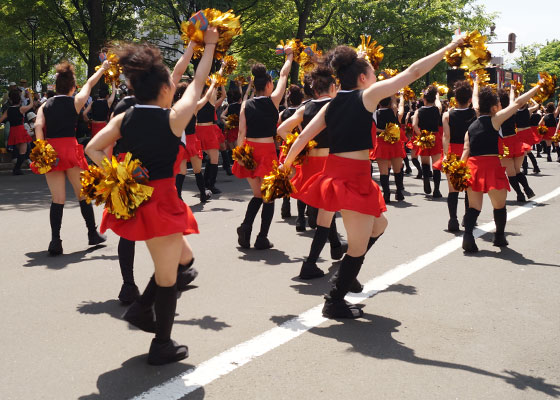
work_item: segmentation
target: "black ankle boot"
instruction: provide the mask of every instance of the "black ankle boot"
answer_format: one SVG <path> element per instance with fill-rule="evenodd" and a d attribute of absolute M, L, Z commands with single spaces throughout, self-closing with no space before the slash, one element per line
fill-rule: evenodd
<path fill-rule="evenodd" d="M 430 181 L 430 166 L 426 164 L 422 164 L 423 185 L 424 193 L 427 194 L 431 194 L 432 191 Z"/>

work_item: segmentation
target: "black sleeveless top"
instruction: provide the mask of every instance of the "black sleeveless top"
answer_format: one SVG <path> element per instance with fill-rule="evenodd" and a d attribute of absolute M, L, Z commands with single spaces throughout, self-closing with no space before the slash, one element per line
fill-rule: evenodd
<path fill-rule="evenodd" d="M 239 116 L 241 108 L 241 103 L 235 103 L 228 105 L 227 114 L 226 112 L 226 117 L 230 115 L 237 115 Z"/>
<path fill-rule="evenodd" d="M 106 99 L 99 99 L 94 101 L 93 101 L 91 109 L 92 120 L 95 121 L 106 121 L 108 117 L 109 113 L 109 108 L 108 103 Z"/>
<path fill-rule="evenodd" d="M 544 123 L 546 127 L 555 127 L 557 126 L 556 119 L 552 113 L 549 113 L 544 116 Z"/>
<path fill-rule="evenodd" d="M 213 123 L 215 120 L 215 107 L 209 102 L 208 102 L 198 111 L 197 116 L 197 122 L 202 124 L 203 123 Z"/>
<path fill-rule="evenodd" d="M 331 100 L 329 97 L 328 99 L 314 100 L 307 102 L 304 107 L 305 107 L 304 112 L 302 123 L 301 124 L 303 130 L 324 106 L 328 104 Z M 313 140 L 317 142 L 317 146 L 314 148 L 329 148 L 327 129 L 323 129 Z"/>
<path fill-rule="evenodd" d="M 195 134 L 197 119 L 196 115 L 193 115 L 191 119 L 185 129 L 185 135 L 191 135 Z"/>
<path fill-rule="evenodd" d="M 474 109 L 469 108 L 465 109 L 452 109 L 448 112 L 449 114 L 450 139 L 450 143 L 459 144 L 463 144 L 465 135 L 469 127 L 474 121 L 476 118 L 476 113 Z"/>
<path fill-rule="evenodd" d="M 508 137 L 512 136 L 516 134 L 516 129 L 515 125 L 516 123 L 516 119 L 515 115 L 513 115 L 505 121 L 503 123 L 501 127 L 501 132 L 503 137 Z"/>
<path fill-rule="evenodd" d="M 376 125 L 377 130 L 384 131 L 388 123 L 393 123 L 398 125 L 398 119 L 393 110 L 388 108 L 381 108 L 376 110 L 374 118 Z M 381 133 L 379 131 L 378 135 Z"/>
<path fill-rule="evenodd" d="M 7 119 L 10 124 L 10 127 L 14 126 L 12 127 L 23 125 L 24 116 L 21 114 L 20 109 L 21 105 L 16 105 L 18 106 L 10 106 L 7 111 Z"/>
<path fill-rule="evenodd" d="M 114 117 L 124 112 L 129 108 L 134 105 L 137 104 L 137 99 L 133 96 L 126 96 L 118 102 L 118 103 L 115 107 L 113 113 Z"/>
<path fill-rule="evenodd" d="M 432 132 L 438 132 L 441 120 L 439 109 L 435 106 L 422 106 L 418 111 L 418 123 L 420 130 L 426 130 Z"/>
<path fill-rule="evenodd" d="M 542 117 L 539 113 L 535 112 L 531 115 L 530 120 L 530 126 L 538 126 Z"/>
<path fill-rule="evenodd" d="M 402 126 L 402 124 L 406 124 L 406 118 L 407 114 L 410 110 L 410 107 L 407 105 L 404 106 L 404 111 L 403 116 L 400 122 Z"/>
<path fill-rule="evenodd" d="M 173 168 L 179 148 L 180 138 L 174 135 L 169 125 L 169 117 L 170 109 L 163 109 L 159 107 L 137 105 L 127 110 L 122 121 L 121 130 L 122 139 L 120 144 L 122 152 L 132 152 L 132 159 L 139 159 L 148 171 L 150 180 L 169 178 L 174 176 Z"/>
<path fill-rule="evenodd" d="M 500 136 L 499 132 L 493 128 L 490 116 L 481 116 L 473 122 L 468 129 L 469 134 L 470 156 L 495 155 L 499 154 L 498 147 L 498 140 Z"/>
<path fill-rule="evenodd" d="M 523 108 L 525 109 L 520 109 L 516 112 L 515 117 L 515 121 L 517 129 L 518 128 L 526 128 L 531 126 L 531 122 L 530 121 L 531 117 L 531 113 L 527 107 Z"/>
<path fill-rule="evenodd" d="M 279 116 L 276 108 L 270 97 L 255 97 L 255 98 L 247 100 L 245 104 L 245 115 L 247 130 L 246 136 L 248 139 L 253 138 L 259 138 L 274 137 L 276 134 L 276 130 Z"/>
<path fill-rule="evenodd" d="M 347 91 L 343 90 L 338 92 L 335 98 L 329 103 L 325 116 L 330 152 L 331 153 L 349 152 L 363 150 L 368 150 L 373 147 L 371 134 L 373 122 L 373 113 L 369 112 L 365 107 L 362 100 L 363 91 L 357 90 Z"/>
<path fill-rule="evenodd" d="M 76 137 L 76 128 L 78 117 L 75 107 L 74 98 L 69 96 L 61 95 L 57 95 L 47 100 L 43 107 L 43 111 L 45 118 L 46 138 Z"/>
<path fill-rule="evenodd" d="M 297 107 L 290 107 L 286 109 L 280 114 L 281 121 L 283 122 L 289 118 L 294 115 L 297 110 Z"/>

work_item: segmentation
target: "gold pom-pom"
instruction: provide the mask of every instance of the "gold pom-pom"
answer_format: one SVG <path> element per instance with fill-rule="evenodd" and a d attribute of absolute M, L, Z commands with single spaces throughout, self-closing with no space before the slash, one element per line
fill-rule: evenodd
<path fill-rule="evenodd" d="M 497 84 L 491 84 L 490 81 L 490 77 L 488 73 L 485 69 L 479 69 L 473 72 L 477 75 L 477 78 L 479 87 L 486 87 L 486 86 L 490 87 L 495 90 L 497 90 Z M 474 87 L 474 81 L 469 72 L 465 72 L 464 75 L 469 84 Z"/>
<path fill-rule="evenodd" d="M 292 48 L 293 54 L 293 61 L 299 64 L 301 64 L 302 55 L 306 47 L 300 39 L 290 39 L 285 43 L 281 40 L 279 45 L 277 45 L 276 50 L 276 54 L 284 54 L 284 47 L 288 46 Z"/>
<path fill-rule="evenodd" d="M 216 81 L 215 86 L 219 87 L 221 86 L 225 86 L 227 82 L 227 78 L 223 76 L 218 73 L 213 73 L 208 77 L 206 81 L 206 85 L 209 86 L 212 84 L 212 81 Z"/>
<path fill-rule="evenodd" d="M 225 123 L 225 128 L 231 130 L 239 127 L 239 115 L 237 114 L 231 114 L 227 116 Z"/>
<path fill-rule="evenodd" d="M 423 149 L 429 149 L 434 147 L 435 146 L 436 138 L 434 133 L 427 130 L 422 130 L 420 134 L 416 137 L 414 144 L 415 145 Z"/>
<path fill-rule="evenodd" d="M 305 147 L 296 157 L 292 165 L 300 165 L 304 163 L 310 151 L 317 146 L 317 142 L 312 140 L 307 143 Z M 287 135 L 286 139 L 281 146 L 282 151 L 284 155 L 287 155 L 293 144 L 296 140 L 299 135 L 299 132 L 294 132 Z"/>
<path fill-rule="evenodd" d="M 380 133 L 379 136 L 381 138 L 386 142 L 392 144 L 393 144 L 400 140 L 400 130 L 399 126 L 394 123 L 388 123 L 386 126 L 385 130 Z"/>
<path fill-rule="evenodd" d="M 58 164 L 58 155 L 53 147 L 45 140 L 36 140 L 34 143 L 35 145 L 29 156 L 32 162 L 30 167 L 34 173 L 39 174 L 44 174 L 49 172 L 52 168 Z"/>
<path fill-rule="evenodd" d="M 403 97 L 406 102 L 414 100 L 416 96 L 414 91 L 408 86 L 404 87 L 406 88 L 401 89 L 400 93 L 402 93 Z"/>
<path fill-rule="evenodd" d="M 217 28 L 220 36 L 216 45 L 214 57 L 219 60 L 223 58 L 231 45 L 234 37 L 242 33 L 242 29 L 239 21 L 239 17 L 234 15 L 232 10 L 225 12 L 212 8 L 208 8 L 201 11 L 207 19 L 209 25 Z M 201 45 L 204 44 L 204 32 L 201 28 L 201 21 L 197 19 L 195 23 L 188 21 L 182 21 L 181 28 L 182 33 L 181 37 L 186 44 L 192 40 Z M 193 13 L 192 18 L 198 13 Z"/>
<path fill-rule="evenodd" d="M 524 93 L 524 85 L 520 82 L 513 80 L 511 80 L 510 83 L 514 90 L 516 96 L 519 96 L 523 91 Z"/>
<path fill-rule="evenodd" d="M 457 106 L 457 102 L 455 97 L 451 97 L 449 100 L 449 107 L 452 108 L 456 108 Z"/>
<path fill-rule="evenodd" d="M 315 67 L 319 58 L 322 57 L 322 51 L 317 49 L 317 44 L 315 43 L 309 46 L 305 47 L 303 51 L 300 56 L 299 65 L 300 65 L 299 74 L 299 79 L 303 85 L 304 75 L 307 73 L 311 72 Z"/>
<path fill-rule="evenodd" d="M 546 72 L 540 72 L 540 78 L 543 82 L 539 88 L 536 95 L 532 97 L 537 103 L 541 104 L 545 102 L 548 98 L 554 95 L 556 88 L 557 83 L 557 79 L 556 75 L 551 75 Z M 532 84 L 533 87 L 538 85 L 536 84 Z"/>
<path fill-rule="evenodd" d="M 475 30 L 475 31 L 467 33 L 463 43 L 454 50 L 446 52 L 444 59 L 451 67 L 464 69 L 471 71 L 483 68 L 487 66 L 491 59 L 491 55 L 486 46 L 486 42 L 487 38 Z"/>
<path fill-rule="evenodd" d="M 224 76 L 228 76 L 232 74 L 235 70 L 237 68 L 238 64 L 237 60 L 233 57 L 233 56 L 229 55 L 224 57 L 223 62 L 223 72 Z"/>
<path fill-rule="evenodd" d="M 365 52 L 366 54 L 365 58 L 370 62 L 375 70 L 379 70 L 379 66 L 383 59 L 384 55 L 382 51 L 384 47 L 377 44 L 377 41 L 373 40 L 370 35 L 360 35 L 361 40 L 361 44 L 358 46 L 357 50 L 361 52 Z"/>
<path fill-rule="evenodd" d="M 452 153 L 447 154 L 446 161 L 442 162 L 442 172 L 448 176 L 448 179 L 456 191 L 463 191 L 467 189 L 470 185 L 468 181 L 471 177 L 470 169 L 467 165 L 466 161 L 463 161 L 458 158 L 456 154 Z"/>
<path fill-rule="evenodd" d="M 449 88 L 445 85 L 441 84 L 437 82 L 433 82 L 432 85 L 436 87 L 440 96 L 446 95 L 449 91 Z"/>
<path fill-rule="evenodd" d="M 287 169 L 287 171 L 279 169 L 276 161 L 273 161 L 273 168 L 270 174 L 264 177 L 261 187 L 262 198 L 265 203 L 269 203 L 278 198 L 288 197 L 292 194 L 296 192 L 296 190 L 290 179 L 291 171 Z"/>
<path fill-rule="evenodd" d="M 114 82 L 117 87 L 120 83 L 120 76 L 123 72 L 123 68 L 119 63 L 119 59 L 117 55 L 113 53 L 109 53 L 107 56 L 107 60 L 108 60 L 110 64 L 110 68 L 104 72 L 104 79 L 106 84 L 110 85 Z M 96 66 L 95 69 L 97 71 L 102 67 L 100 66 Z"/>
<path fill-rule="evenodd" d="M 89 165 L 87 170 L 81 171 L 80 175 L 81 179 L 81 186 L 80 195 L 85 198 L 85 199 L 88 204 L 94 202 L 97 206 L 105 201 L 102 195 L 97 193 L 97 186 L 105 179 L 105 175 L 103 169 L 95 165 Z"/>
<path fill-rule="evenodd" d="M 546 127 L 547 126 L 542 125 L 538 126 L 537 131 L 539 134 L 544 136 L 545 135 L 548 133 L 548 128 Z"/>
<path fill-rule="evenodd" d="M 560 131 L 557 131 L 553 137 L 551 139 L 552 142 L 556 144 L 560 143 Z"/>
<path fill-rule="evenodd" d="M 249 81 L 246 77 L 242 75 L 238 75 L 238 76 L 234 78 L 234 81 L 243 86 L 247 85 Z"/>
<path fill-rule="evenodd" d="M 394 69 L 383 69 L 379 74 L 377 79 L 380 81 L 382 80 L 389 79 L 397 75 L 398 74 L 398 70 Z"/>
<path fill-rule="evenodd" d="M 233 160 L 237 161 L 240 165 L 244 166 L 248 170 L 254 170 L 257 166 L 256 162 L 255 162 L 253 154 L 254 148 L 247 144 L 240 146 L 236 146 L 232 151 L 232 156 Z"/>
<path fill-rule="evenodd" d="M 412 138 L 412 137 L 414 133 L 412 125 L 408 124 L 405 127 L 405 134 L 408 138 Z"/>

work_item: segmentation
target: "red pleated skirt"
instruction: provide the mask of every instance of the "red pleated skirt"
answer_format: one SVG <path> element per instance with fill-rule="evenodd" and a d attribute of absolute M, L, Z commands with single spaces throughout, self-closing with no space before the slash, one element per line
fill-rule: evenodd
<path fill-rule="evenodd" d="M 217 125 L 197 125 L 195 132 L 196 136 L 199 140 L 201 145 L 201 149 L 204 150 L 219 149 L 220 145 L 220 142 L 217 135 L 222 133 Z"/>
<path fill-rule="evenodd" d="M 418 156 L 419 148 L 418 146 L 414 144 L 417 139 L 417 135 L 415 134 L 413 134 L 412 138 L 408 140 L 407 144 L 406 142 L 406 147 L 412 151 L 415 151 Z"/>
<path fill-rule="evenodd" d="M 237 141 L 239 129 L 238 128 L 235 128 L 231 129 L 226 129 L 226 140 L 231 143 L 235 142 Z"/>
<path fill-rule="evenodd" d="M 503 138 L 499 138 L 498 147 L 500 153 L 503 157 L 503 147 L 506 146 L 509 150 L 509 154 L 504 158 L 513 158 L 520 157 L 524 155 L 524 150 L 523 143 L 517 134 L 513 135 Z"/>
<path fill-rule="evenodd" d="M 449 152 L 456 155 L 460 158 L 462 155 L 464 146 L 463 142 L 462 144 L 453 143 L 449 143 L 449 145 L 448 152 Z M 443 155 L 440 159 L 432 164 L 433 169 L 442 170 Z"/>
<path fill-rule="evenodd" d="M 92 138 L 100 131 L 105 127 L 106 127 L 107 123 L 105 122 L 96 122 L 92 121 L 91 127 L 91 131 L 92 135 L 91 136 Z"/>
<path fill-rule="evenodd" d="M 537 131 L 537 127 L 531 127 L 519 131 L 517 132 L 517 136 L 519 137 L 522 142 L 530 146 L 531 146 L 538 143 L 542 140 L 541 136 L 539 135 Z"/>
<path fill-rule="evenodd" d="M 196 134 L 186 135 L 186 142 L 184 154 L 184 159 L 190 160 L 191 158 L 196 157 L 202 159 L 203 157 L 200 140 L 197 138 Z"/>
<path fill-rule="evenodd" d="M 381 138 L 378 138 L 376 146 L 374 152 L 374 158 L 377 160 L 381 159 L 385 160 L 389 160 L 395 158 L 404 158 L 406 155 L 402 141 L 400 140 L 392 144 L 387 142 Z"/>
<path fill-rule="evenodd" d="M 333 212 L 341 210 L 350 210 L 377 217 L 387 210 L 380 187 L 371 179 L 370 160 L 358 160 L 340 157 L 330 154 L 327 159 L 323 172 L 313 175 L 303 186 L 299 194 L 298 199 L 313 207 Z"/>
<path fill-rule="evenodd" d="M 220 145 L 226 142 L 226 138 L 225 135 L 222 130 L 218 125 L 215 125 L 216 129 L 215 130 L 217 137 L 218 141 L 220 144 Z"/>
<path fill-rule="evenodd" d="M 57 153 L 59 159 L 58 164 L 49 172 L 60 171 L 64 171 L 76 167 L 85 170 L 88 168 L 88 164 L 84 154 L 84 150 L 82 145 L 78 143 L 75 137 L 64 137 L 62 138 L 46 138 L 49 144 L 51 144 Z"/>
<path fill-rule="evenodd" d="M 369 151 L 369 157 L 371 161 L 375 160 L 375 151 L 377 144 L 377 130 L 375 122 L 372 125 L 371 135 L 372 139 L 372 147 Z"/>
<path fill-rule="evenodd" d="M 32 141 L 32 139 L 27 132 L 27 131 L 23 125 L 19 125 L 15 126 L 11 126 L 9 132 L 8 145 L 11 146 L 23 143 L 28 143 Z"/>
<path fill-rule="evenodd" d="M 250 145 L 254 149 L 253 154 L 254 159 L 257 165 L 254 170 L 249 170 L 235 162 L 232 169 L 233 174 L 239 178 L 248 178 L 263 177 L 271 173 L 273 165 L 273 161 L 278 161 L 275 143 L 265 143 L 253 142 L 247 139 L 246 143 Z"/>
<path fill-rule="evenodd" d="M 435 133 L 436 141 L 433 147 L 431 148 L 427 148 L 425 149 L 418 147 L 417 154 L 421 156 L 431 156 L 444 153 L 443 152 L 442 135 L 442 130 L 440 129 L 441 130 Z"/>
<path fill-rule="evenodd" d="M 104 210 L 100 228 L 102 233 L 110 229 L 119 236 L 132 241 L 142 241 L 162 236 L 178 233 L 185 235 L 199 233 L 197 222 L 190 208 L 178 197 L 174 177 L 151 181 L 147 184 L 154 188 L 151 198 L 140 206 L 136 211 L 135 216 L 127 220 L 118 219 L 113 215 Z"/>
<path fill-rule="evenodd" d="M 548 132 L 544 135 L 543 136 L 542 140 L 546 140 L 550 141 L 555 134 L 556 132 L 556 127 L 548 127 Z"/>
<path fill-rule="evenodd" d="M 497 190 L 504 189 L 510 190 L 509 182 L 505 172 L 506 168 L 502 166 L 498 157 L 496 156 L 477 156 L 468 158 L 467 164 L 471 172 L 470 186 L 473 191 L 478 192 L 488 193 L 488 191 L 495 189 Z"/>
<path fill-rule="evenodd" d="M 296 173 L 292 179 L 292 182 L 297 191 L 297 192 L 291 195 L 292 199 L 293 198 L 299 199 L 299 192 L 304 185 L 310 178 L 316 174 L 323 172 L 325 166 L 328 158 L 327 156 L 323 157 L 316 157 L 308 156 L 305 162 L 301 165 L 296 166 Z"/>

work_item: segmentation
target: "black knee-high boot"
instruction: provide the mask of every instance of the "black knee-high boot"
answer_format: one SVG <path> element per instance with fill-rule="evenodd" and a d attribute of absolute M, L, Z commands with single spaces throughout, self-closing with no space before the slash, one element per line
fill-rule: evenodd
<path fill-rule="evenodd" d="M 527 175 L 528 171 L 528 165 L 527 156 L 524 156 L 522 164 L 522 170 L 523 174 Z"/>
<path fill-rule="evenodd" d="M 157 287 L 154 275 L 152 275 L 143 293 L 132 304 L 127 310 L 123 316 L 123 319 L 140 329 L 144 331 L 154 333 L 156 330 L 155 316 L 153 307 L 156 297 Z"/>
<path fill-rule="evenodd" d="M 269 203 L 263 203 L 261 215 L 261 226 L 260 231 L 255 242 L 255 248 L 260 250 L 272 248 L 273 244 L 268 240 L 268 235 L 270 226 L 273 218 L 274 212 L 274 201 Z"/>
<path fill-rule="evenodd" d="M 203 176 L 201 172 L 195 174 L 195 178 L 198 189 L 199 189 L 201 202 L 206 202 L 210 197 L 206 192 L 205 181 Z"/>
<path fill-rule="evenodd" d="M 182 199 L 182 189 L 185 178 L 185 175 L 183 174 L 178 173 L 176 176 L 176 187 L 179 198 Z"/>
<path fill-rule="evenodd" d="M 121 237 L 118 246 L 118 252 L 119 262 L 123 283 L 118 297 L 121 302 L 125 304 L 129 304 L 132 303 L 139 298 L 140 294 L 138 288 L 135 283 L 133 271 L 135 251 L 135 242 L 125 239 Z"/>
<path fill-rule="evenodd" d="M 459 223 L 457 217 L 458 198 L 459 194 L 458 192 L 449 192 L 447 199 L 447 203 L 449 215 L 448 227 L 448 231 L 455 232 L 459 230 Z"/>
<path fill-rule="evenodd" d="M 518 179 L 518 178 L 517 174 L 516 176 L 509 176 L 508 179 L 511 186 L 513 188 L 517 195 L 517 201 L 520 202 L 525 202 L 526 200 L 525 196 L 521 190 Z"/>
<path fill-rule="evenodd" d="M 543 145 L 541 143 L 543 142 L 536 144 L 537 158 L 543 158 L 541 157 L 541 153 L 543 150 Z"/>
<path fill-rule="evenodd" d="M 307 259 L 303 263 L 301 268 L 299 277 L 302 279 L 312 279 L 324 276 L 324 272 L 319 268 L 317 267 L 316 263 L 325 245 L 329 235 L 330 227 L 329 228 L 318 225 L 313 238 L 309 254 Z"/>
<path fill-rule="evenodd" d="M 260 208 L 263 203 L 262 198 L 254 197 L 249 201 L 244 219 L 241 225 L 237 228 L 238 238 L 238 242 L 241 247 L 246 248 L 250 248 L 250 237 L 253 223 Z"/>
<path fill-rule="evenodd" d="M 284 219 L 292 217 L 291 216 L 291 210 L 290 197 L 286 197 L 282 199 L 281 213 L 281 217 Z"/>
<path fill-rule="evenodd" d="M 333 217 L 329 231 L 328 239 L 330 244 L 331 259 L 336 260 L 341 259 L 346 252 L 348 247 L 347 244 L 342 244 L 337 230 L 336 222 L 336 218 L 334 215 Z"/>
<path fill-rule="evenodd" d="M 443 196 L 442 195 L 439 189 L 440 188 L 441 176 L 441 171 L 434 168 L 433 173 L 434 189 L 433 194 L 433 198 L 440 198 Z"/>
<path fill-rule="evenodd" d="M 296 231 L 299 232 L 304 232 L 306 229 L 305 210 L 307 206 L 303 201 L 299 200 L 297 200 L 297 205 L 298 215 L 296 221 Z"/>
<path fill-rule="evenodd" d="M 63 214 L 64 204 L 51 203 L 50 210 L 51 239 L 48 249 L 49 254 L 54 255 L 58 255 L 63 253 L 62 242 L 60 238 L 60 233 Z"/>
<path fill-rule="evenodd" d="M 89 245 L 96 245 L 102 243 L 106 241 L 106 236 L 99 233 L 96 226 L 94 213 L 92 205 L 87 203 L 86 200 L 82 200 L 79 202 L 81 213 L 85 221 L 88 232 L 88 240 Z"/>
<path fill-rule="evenodd" d="M 362 316 L 363 312 L 358 308 L 347 305 L 344 301 L 344 297 L 348 293 L 351 286 L 356 279 L 364 260 L 364 256 L 358 257 L 353 257 L 346 254 L 341 263 L 336 280 L 334 282 L 329 294 L 325 297 L 326 301 L 322 311 L 323 315 L 328 318 L 356 318 Z"/>
<path fill-rule="evenodd" d="M 403 195 L 404 187 L 404 173 L 402 169 L 399 173 L 395 173 L 393 174 L 394 176 L 396 188 L 396 201 L 400 201 L 404 200 L 404 193 Z"/>
<path fill-rule="evenodd" d="M 209 175 L 210 173 L 208 183 L 209 184 L 208 188 L 212 193 L 213 194 L 217 194 L 221 193 L 221 190 L 217 189 L 215 185 L 217 178 L 218 168 L 218 164 L 208 164 L 206 168 L 210 170 Z"/>
<path fill-rule="evenodd" d="M 475 242 L 473 231 L 476 224 L 477 219 L 480 213 L 480 211 L 473 208 L 468 208 L 465 215 L 464 219 L 464 223 L 465 231 L 464 231 L 462 247 L 465 252 L 477 252 L 478 248 Z"/>
<path fill-rule="evenodd" d="M 24 173 L 21 171 L 21 167 L 26 158 L 26 154 L 18 154 L 17 157 L 15 165 L 13 171 L 13 175 L 21 175 Z"/>
<path fill-rule="evenodd" d="M 545 145 L 545 153 L 547 156 L 547 162 L 551 162 L 552 161 L 551 152 L 551 146 L 547 145 Z"/>
<path fill-rule="evenodd" d="M 228 151 L 226 150 L 222 150 L 224 151 L 220 151 L 220 152 L 222 159 L 222 165 L 224 170 L 228 176 L 234 175 L 233 174 L 231 170 L 231 156 L 230 156 Z"/>
<path fill-rule="evenodd" d="M 188 348 L 178 344 L 171 340 L 171 332 L 175 315 L 177 299 L 177 287 L 174 285 L 170 287 L 157 287 L 156 299 L 154 307 L 156 318 L 156 334 L 151 344 L 148 357 L 148 363 L 154 365 L 160 365 L 178 361 L 188 357 Z"/>
<path fill-rule="evenodd" d="M 418 158 L 412 158 L 411 160 L 413 164 L 417 170 L 417 174 L 416 179 L 422 179 L 423 177 L 423 171 L 419 161 Z"/>
<path fill-rule="evenodd" d="M 502 247 L 509 245 L 505 237 L 505 228 L 507 220 L 507 212 L 506 207 L 499 209 L 493 209 L 494 218 L 496 229 L 493 242 L 494 246 Z"/>
<path fill-rule="evenodd" d="M 410 166 L 410 160 L 408 159 L 408 155 L 405 155 L 405 157 L 403 159 L 405 166 L 405 168 L 404 173 L 408 175 L 412 172 L 412 170 Z"/>
<path fill-rule="evenodd" d="M 464 206 L 465 214 L 463 217 L 461 225 L 462 226 L 464 227 L 465 225 L 465 216 L 469 207 L 469 201 L 467 192 L 465 190 Z"/>
<path fill-rule="evenodd" d="M 317 226 L 318 209 L 310 206 L 307 207 L 308 217 L 308 224 L 310 228 L 315 229 Z"/>
<path fill-rule="evenodd" d="M 528 199 L 529 199 L 535 196 L 535 194 L 528 184 L 527 177 L 522 173 L 518 173 L 517 175 L 518 181 L 521 185 L 523 188 Z"/>
<path fill-rule="evenodd" d="M 423 181 L 424 191 L 425 194 L 430 194 L 432 191 L 430 181 L 430 165 L 428 164 L 422 164 L 422 172 L 423 178 L 422 176 Z"/>
<path fill-rule="evenodd" d="M 383 197 L 385 201 L 385 203 L 389 203 L 390 201 L 390 194 L 389 179 L 389 175 L 380 175 L 380 182 L 383 192 Z"/>
<path fill-rule="evenodd" d="M 560 145 L 558 145 L 557 147 L 556 145 L 557 158 L 557 162 L 560 162 Z"/>

